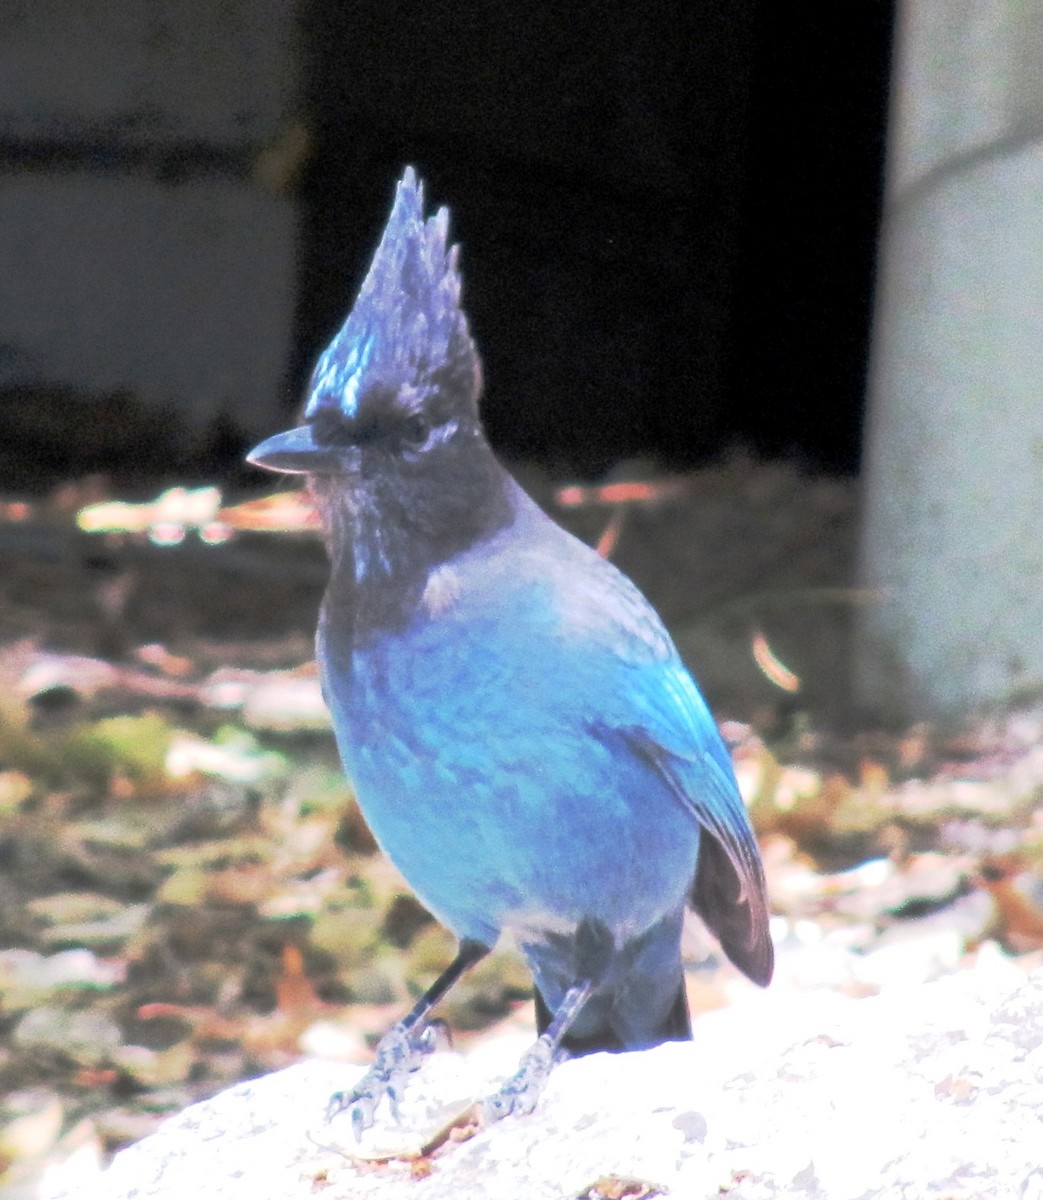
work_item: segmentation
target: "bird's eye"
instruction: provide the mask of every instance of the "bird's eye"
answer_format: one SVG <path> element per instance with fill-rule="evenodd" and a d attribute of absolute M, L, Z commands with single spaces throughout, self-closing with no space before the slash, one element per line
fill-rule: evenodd
<path fill-rule="evenodd" d="M 405 422 L 403 428 L 404 437 L 411 445 L 420 446 L 426 442 L 430 432 L 430 423 L 422 414 L 412 414 Z"/>

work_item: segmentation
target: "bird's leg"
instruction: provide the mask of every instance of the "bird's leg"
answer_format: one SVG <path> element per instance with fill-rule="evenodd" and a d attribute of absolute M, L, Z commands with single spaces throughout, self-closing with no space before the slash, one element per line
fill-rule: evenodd
<path fill-rule="evenodd" d="M 411 1011 L 385 1034 L 379 1042 L 373 1064 L 355 1087 L 332 1095 L 327 1106 L 327 1120 L 348 1108 L 356 1138 L 373 1124 L 375 1112 L 381 1098 L 386 1094 L 393 1117 L 399 1119 L 398 1104 L 409 1074 L 420 1067 L 425 1057 L 436 1048 L 437 1039 L 428 1019 L 433 1008 L 467 970 L 490 952 L 488 947 L 474 940 L 463 939 L 454 960 L 417 1002 Z"/>
<path fill-rule="evenodd" d="M 534 1109 L 554 1064 L 558 1060 L 561 1043 L 593 991 L 593 981 L 586 980 L 569 988 L 548 1027 L 521 1059 L 518 1071 L 506 1081 L 496 1093 L 485 1100 L 482 1107 L 483 1120 L 488 1124 L 512 1113 L 523 1115 L 529 1113 Z"/>

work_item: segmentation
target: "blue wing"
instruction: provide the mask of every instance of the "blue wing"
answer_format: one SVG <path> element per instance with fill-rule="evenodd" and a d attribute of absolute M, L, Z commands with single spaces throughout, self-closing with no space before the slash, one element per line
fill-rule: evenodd
<path fill-rule="evenodd" d="M 718 939 L 730 959 L 758 984 L 768 984 L 774 967 L 765 881 L 757 843 L 733 773 L 730 757 L 707 706 L 655 612 L 636 588 L 609 564 L 600 560 L 558 585 L 568 635 L 585 650 L 579 675 L 592 660 L 611 664 L 610 676 L 597 679 L 597 703 L 590 724 L 597 735 L 622 737 L 632 751 L 652 764 L 675 797 L 709 836 L 702 838 L 690 897 L 692 905 Z M 592 641 L 611 653 L 591 656 Z"/>
<path fill-rule="evenodd" d="M 478 564 L 473 593 L 484 604 L 497 597 L 496 615 L 514 611 L 517 637 L 531 636 L 531 659 L 552 662 L 566 685 L 571 721 L 649 763 L 665 784 L 664 795 L 672 796 L 705 831 L 692 872 L 690 900 L 734 963 L 759 984 L 767 984 L 774 968 L 765 882 L 757 844 L 736 783 L 729 756 L 710 713 L 656 613 L 635 586 L 613 566 L 552 523 L 525 498 L 506 553 L 487 553 Z M 655 821 L 654 802 L 650 796 L 649 821 Z M 497 587 L 488 586 L 495 572 Z"/>
<path fill-rule="evenodd" d="M 640 672 L 643 685 L 631 701 L 638 720 L 618 727 L 634 752 L 653 764 L 677 800 L 689 811 L 707 836 L 701 839 L 690 899 L 694 908 L 719 941 L 729 958 L 750 978 L 763 986 L 769 982 L 774 968 L 765 880 L 757 843 L 723 742 L 694 682 L 678 658 L 671 656 L 670 661 Z"/>

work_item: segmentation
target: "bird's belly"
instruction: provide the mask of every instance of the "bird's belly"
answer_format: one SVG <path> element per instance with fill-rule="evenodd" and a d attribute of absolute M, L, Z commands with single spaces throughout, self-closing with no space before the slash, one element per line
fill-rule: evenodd
<path fill-rule="evenodd" d="M 364 813 L 377 840 L 425 904 L 457 934 L 490 943 L 508 926 L 530 933 L 566 930 L 586 918 L 600 921 L 623 940 L 677 909 L 691 885 L 698 849 L 698 827 L 649 764 L 629 753 L 624 755 L 568 719 L 549 691 L 544 704 L 538 695 L 521 696 L 486 662 L 486 675 L 460 680 L 460 662 L 441 670 L 437 656 L 426 655 L 423 670 L 402 672 L 387 657 L 376 663 L 357 662 L 351 688 L 340 694 L 328 686 L 340 751 Z"/>

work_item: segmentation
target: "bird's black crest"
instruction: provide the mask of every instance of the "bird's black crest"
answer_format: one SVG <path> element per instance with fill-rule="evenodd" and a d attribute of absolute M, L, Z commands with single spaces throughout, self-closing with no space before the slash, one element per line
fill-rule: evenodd
<path fill-rule="evenodd" d="M 423 185 L 409 166 L 397 186 L 394 203 L 377 251 L 347 321 L 316 364 L 304 417 L 310 421 L 321 413 L 354 422 L 366 389 L 376 382 L 396 388 L 404 386 L 421 389 L 442 379 L 450 382 L 472 403 L 476 402 L 479 382 L 478 360 L 460 304 L 461 283 L 458 267 L 458 246 L 447 246 L 448 210 L 441 207 L 433 217 L 424 219 Z"/>

